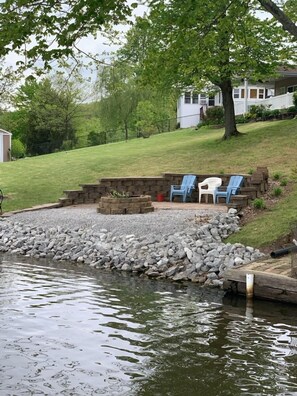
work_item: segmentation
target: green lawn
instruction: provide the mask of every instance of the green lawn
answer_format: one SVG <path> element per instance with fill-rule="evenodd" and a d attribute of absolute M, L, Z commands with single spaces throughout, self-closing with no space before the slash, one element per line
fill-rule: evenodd
<path fill-rule="evenodd" d="M 202 128 L 198 130 L 190 129 L 155 135 L 147 139 L 139 139 L 41 156 L 23 159 L 13 162 L 0 164 L 0 187 L 8 198 L 3 204 L 4 210 L 9 211 L 44 203 L 57 202 L 59 197 L 63 196 L 63 189 L 78 189 L 80 184 L 95 182 L 102 177 L 115 176 L 150 176 L 159 175 L 165 172 L 202 173 L 229 173 L 242 172 L 247 173 L 258 166 L 267 166 L 270 174 L 281 173 L 290 179 L 297 174 L 297 120 L 287 120 L 243 125 L 238 128 L 244 135 L 230 141 L 222 141 L 223 130 Z M 294 186 L 292 194 L 280 203 L 273 211 L 265 212 L 263 216 L 247 226 L 240 233 L 233 237 L 238 241 L 255 246 L 262 246 L 285 234 L 297 220 L 297 187 Z"/>

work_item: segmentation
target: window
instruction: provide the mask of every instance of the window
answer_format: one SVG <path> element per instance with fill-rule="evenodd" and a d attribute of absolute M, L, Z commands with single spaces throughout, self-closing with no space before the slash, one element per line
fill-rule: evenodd
<path fill-rule="evenodd" d="M 264 99 L 264 89 L 260 88 L 262 89 L 259 89 L 259 99 Z"/>
<path fill-rule="evenodd" d="M 242 99 L 245 98 L 245 89 L 241 89 L 241 97 Z"/>
<path fill-rule="evenodd" d="M 200 94 L 200 104 L 202 105 L 206 105 L 207 104 L 206 95 L 207 94 Z"/>
<path fill-rule="evenodd" d="M 288 93 L 291 93 L 297 91 L 297 85 L 293 85 L 295 86 L 289 86 L 287 90 Z"/>
<path fill-rule="evenodd" d="M 250 98 L 253 99 L 257 99 L 257 89 L 250 89 Z"/>
<path fill-rule="evenodd" d="M 233 98 L 235 99 L 239 99 L 239 91 L 240 93 L 239 88 L 234 88 L 233 91 Z"/>
<path fill-rule="evenodd" d="M 186 103 L 190 104 L 191 102 L 191 92 L 185 92 L 184 101 Z"/>
<path fill-rule="evenodd" d="M 215 104 L 215 99 L 214 95 L 210 95 L 212 96 L 209 96 L 208 105 L 210 106 L 214 106 Z"/>
<path fill-rule="evenodd" d="M 194 104 L 198 104 L 198 101 L 199 97 L 198 93 L 193 93 L 192 98 L 192 103 Z"/>

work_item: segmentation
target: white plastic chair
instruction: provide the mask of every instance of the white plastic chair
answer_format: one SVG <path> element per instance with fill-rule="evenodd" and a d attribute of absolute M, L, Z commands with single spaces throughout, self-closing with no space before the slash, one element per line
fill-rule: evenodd
<path fill-rule="evenodd" d="M 215 201 L 215 196 L 217 188 L 221 186 L 222 184 L 222 179 L 217 177 L 212 177 L 205 179 L 203 182 L 199 183 L 198 182 L 199 194 L 199 204 L 201 201 L 201 196 L 204 194 L 206 194 L 206 203 L 208 203 L 208 196 L 209 194 L 213 196 L 213 203 L 217 203 Z"/>

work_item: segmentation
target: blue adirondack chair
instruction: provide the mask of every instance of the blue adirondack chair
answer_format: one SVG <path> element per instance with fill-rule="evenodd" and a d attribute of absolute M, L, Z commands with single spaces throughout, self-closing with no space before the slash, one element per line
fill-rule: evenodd
<path fill-rule="evenodd" d="M 238 192 L 242 184 L 244 179 L 243 176 L 236 175 L 232 175 L 230 179 L 227 188 L 226 186 L 226 191 L 221 191 L 217 189 L 215 193 L 215 202 L 218 202 L 219 197 L 223 197 L 226 198 L 226 203 L 227 205 L 230 201 L 232 195 L 236 195 Z"/>
<path fill-rule="evenodd" d="M 186 175 L 183 177 L 182 184 L 180 185 L 173 185 L 171 186 L 170 195 L 170 201 L 172 201 L 175 195 L 176 196 L 181 196 L 183 202 L 186 202 L 187 198 L 191 196 L 192 191 L 195 189 L 195 185 L 196 177 L 195 175 Z"/>

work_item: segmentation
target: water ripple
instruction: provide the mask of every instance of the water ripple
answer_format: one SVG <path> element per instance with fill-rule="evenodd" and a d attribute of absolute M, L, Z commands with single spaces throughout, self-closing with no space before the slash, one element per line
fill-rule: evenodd
<path fill-rule="evenodd" d="M 222 293 L 193 285 L 185 286 L 145 280 L 123 274 L 106 273 L 62 264 L 3 261 L 0 265 L 0 395 L 128 395 L 188 395 L 297 395 L 297 323 L 292 320 L 292 311 L 275 313 L 277 306 L 265 304 L 265 314 L 257 314 L 256 309 L 222 305 Z"/>

